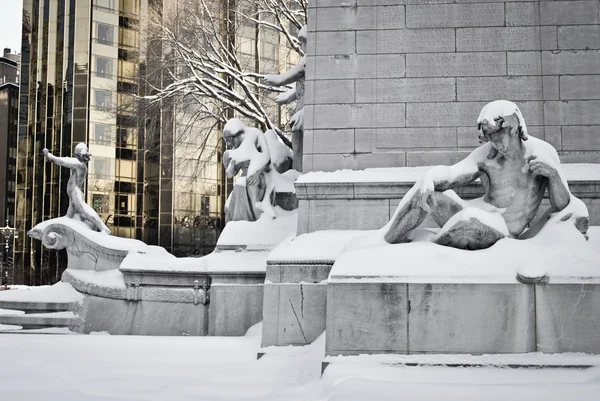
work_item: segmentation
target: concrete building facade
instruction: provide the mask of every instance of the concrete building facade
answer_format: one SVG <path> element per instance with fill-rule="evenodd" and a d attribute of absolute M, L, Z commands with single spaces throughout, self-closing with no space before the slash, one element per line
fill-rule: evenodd
<path fill-rule="evenodd" d="M 417 166 L 454 163 L 478 145 L 476 119 L 483 105 L 491 100 L 506 99 L 516 102 L 522 110 L 531 134 L 550 143 L 558 150 L 563 162 L 600 162 L 600 41 L 599 4 L 598 0 L 572 1 L 382 0 L 315 0 L 309 2 L 309 12 L 304 167 L 305 171 L 331 171 L 343 168 Z"/>

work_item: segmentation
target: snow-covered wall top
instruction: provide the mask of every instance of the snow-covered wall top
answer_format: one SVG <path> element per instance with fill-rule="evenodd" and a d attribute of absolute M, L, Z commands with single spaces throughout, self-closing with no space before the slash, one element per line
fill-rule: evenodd
<path fill-rule="evenodd" d="M 327 183 L 366 183 L 370 182 L 377 183 L 412 183 L 417 181 L 432 166 L 422 166 L 418 167 L 388 168 L 368 168 L 364 170 L 354 170 L 346 169 L 329 172 L 317 171 L 304 174 L 297 180 L 296 184 Z M 566 178 L 569 182 L 578 181 L 600 181 L 600 164 L 592 164 L 580 163 L 578 164 L 563 164 L 562 169 Z"/>

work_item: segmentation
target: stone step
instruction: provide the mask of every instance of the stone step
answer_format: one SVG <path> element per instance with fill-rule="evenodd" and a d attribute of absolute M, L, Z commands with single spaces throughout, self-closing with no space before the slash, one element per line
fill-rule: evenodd
<path fill-rule="evenodd" d="M 71 335 L 80 334 L 69 330 L 71 329 L 65 327 L 57 328 L 51 327 L 53 328 L 31 329 L 24 329 L 19 326 L 4 326 L 4 328 L 0 328 L 0 334 L 32 334 L 55 335 Z"/>
<path fill-rule="evenodd" d="M 78 308 L 78 304 L 75 302 L 51 302 L 29 301 L 22 301 L 0 300 L 0 309 L 5 309 L 23 311 L 26 313 L 38 313 L 51 312 L 72 311 Z"/>
<path fill-rule="evenodd" d="M 65 311 L 61 312 L 44 313 L 22 314 L 18 314 L 0 315 L 0 325 L 7 325 L 20 326 L 24 329 L 33 329 L 52 328 L 65 327 L 70 328 L 81 324 L 81 320 L 72 311 Z"/>

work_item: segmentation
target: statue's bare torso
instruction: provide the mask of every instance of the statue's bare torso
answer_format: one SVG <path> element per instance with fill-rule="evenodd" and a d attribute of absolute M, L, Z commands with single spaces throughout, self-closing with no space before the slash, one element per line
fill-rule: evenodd
<path fill-rule="evenodd" d="M 538 210 L 546 189 L 548 178 L 532 174 L 526 159 L 516 160 L 508 160 L 497 151 L 494 157 L 478 163 L 479 169 L 483 173 L 480 178 L 485 190 L 484 201 L 500 209 L 504 209 L 502 214 L 511 235 L 516 237 L 522 233 L 535 216 Z"/>

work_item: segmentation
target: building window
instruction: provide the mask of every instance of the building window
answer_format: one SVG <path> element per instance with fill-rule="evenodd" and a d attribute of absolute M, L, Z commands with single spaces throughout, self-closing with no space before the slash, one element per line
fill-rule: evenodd
<path fill-rule="evenodd" d="M 95 0 L 94 3 L 97 7 L 104 8 L 112 10 L 115 10 L 115 0 Z"/>
<path fill-rule="evenodd" d="M 92 206 L 95 211 L 100 214 L 109 212 L 109 196 L 104 194 L 92 194 Z"/>
<path fill-rule="evenodd" d="M 111 58 L 96 56 L 96 75 L 100 77 L 111 78 L 113 74 L 113 61 Z"/>
<path fill-rule="evenodd" d="M 103 176 L 107 175 L 106 172 L 107 172 L 106 159 L 102 158 L 95 158 L 93 159 L 94 165 L 94 175 L 99 176 Z"/>
<path fill-rule="evenodd" d="M 106 124 L 95 123 L 94 126 L 94 142 L 97 143 L 105 143 L 110 142 L 110 131 L 109 126 L 105 125 Z"/>
<path fill-rule="evenodd" d="M 96 108 L 102 110 L 110 110 L 112 107 L 112 96 L 110 91 L 94 89 L 95 103 Z"/>
<path fill-rule="evenodd" d="M 97 23 L 96 35 L 98 43 L 109 45 L 113 45 L 114 41 L 114 28 L 113 26 L 101 23 Z"/>

